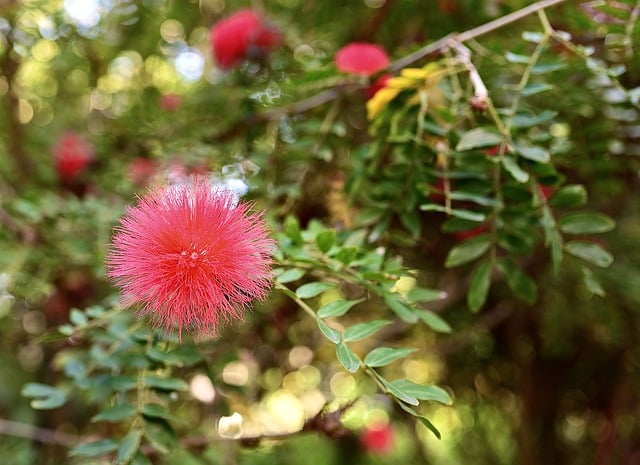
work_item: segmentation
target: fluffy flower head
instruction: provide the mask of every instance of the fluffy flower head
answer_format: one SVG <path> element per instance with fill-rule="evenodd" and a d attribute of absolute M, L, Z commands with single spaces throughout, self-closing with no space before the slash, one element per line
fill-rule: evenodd
<path fill-rule="evenodd" d="M 384 69 L 389 66 L 389 59 L 384 49 L 378 45 L 367 43 L 359 43 L 351 43 L 342 48 L 336 53 L 335 62 L 338 69 L 342 72 L 359 75 L 369 76 Z"/>
<path fill-rule="evenodd" d="M 54 147 L 53 153 L 56 171 L 62 180 L 67 181 L 72 181 L 82 174 L 94 157 L 94 153 L 92 145 L 82 136 L 74 132 L 64 132 Z"/>
<path fill-rule="evenodd" d="M 123 304 L 129 305 L 137 304 L 142 315 L 150 315 L 153 322 L 167 330 L 190 331 L 205 335 L 216 335 L 220 325 L 232 320 L 242 319 L 243 312 L 252 300 L 265 298 L 272 283 L 272 277 L 270 269 L 274 243 L 268 236 L 268 230 L 261 213 L 249 213 L 250 205 L 240 201 L 233 192 L 213 186 L 203 178 L 192 183 L 170 186 L 151 191 L 127 212 L 116 229 L 107 261 L 107 276 L 121 288 Z"/>
<path fill-rule="evenodd" d="M 253 11 L 248 8 L 237 12 L 214 25 L 211 31 L 210 39 L 213 55 L 219 67 L 223 69 L 228 69 L 232 68 L 248 58 L 266 54 L 280 44 L 281 40 L 280 32 L 267 24 Z"/>

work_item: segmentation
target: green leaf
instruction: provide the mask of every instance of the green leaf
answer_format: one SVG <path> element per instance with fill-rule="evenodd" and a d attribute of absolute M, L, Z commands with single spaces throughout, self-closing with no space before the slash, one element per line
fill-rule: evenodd
<path fill-rule="evenodd" d="M 349 372 L 354 373 L 358 370 L 360 366 L 360 362 L 356 354 L 352 351 L 350 347 L 341 340 L 336 346 L 336 354 L 339 361 Z"/>
<path fill-rule="evenodd" d="M 418 349 L 408 348 L 378 347 L 367 354 L 364 359 L 365 364 L 371 367 L 380 367 L 385 366 L 416 351 Z"/>
<path fill-rule="evenodd" d="M 150 418 L 146 417 L 145 422 L 144 435 L 149 442 L 160 452 L 164 454 L 168 453 L 176 447 L 178 443 L 175 433 L 167 421 L 160 418 Z"/>
<path fill-rule="evenodd" d="M 203 360 L 202 354 L 196 347 L 188 345 L 183 345 L 171 351 L 171 353 L 176 361 L 176 366 L 187 367 L 194 365 L 199 362 Z"/>
<path fill-rule="evenodd" d="M 391 383 L 382 377 L 378 377 L 389 393 L 398 399 L 408 404 L 416 406 L 419 405 L 418 399 L 404 391 L 400 388 Z"/>
<path fill-rule="evenodd" d="M 122 404 L 109 407 L 103 410 L 99 413 L 93 416 L 91 419 L 92 422 L 104 421 L 109 422 L 119 422 L 126 419 L 133 417 L 136 413 L 136 408 L 131 404 Z"/>
<path fill-rule="evenodd" d="M 87 324 L 88 322 L 88 318 L 86 314 L 78 309 L 73 308 L 70 312 L 69 319 L 74 325 L 79 326 L 83 326 Z"/>
<path fill-rule="evenodd" d="M 299 223 L 296 217 L 292 216 L 288 216 L 285 220 L 284 225 L 284 230 L 286 235 L 290 238 L 293 243 L 298 244 L 302 243 L 303 240 Z"/>
<path fill-rule="evenodd" d="M 502 157 L 502 162 L 503 166 L 508 173 L 517 181 L 521 183 L 526 183 L 529 179 L 529 174 L 520 167 L 517 162 L 513 157 L 509 156 Z"/>
<path fill-rule="evenodd" d="M 365 299 L 359 299 L 357 300 L 340 300 L 332 302 L 323 306 L 319 309 L 317 313 L 320 318 L 336 317 L 341 316 L 347 313 L 351 308 L 364 300 Z"/>
<path fill-rule="evenodd" d="M 529 96 L 533 95 L 538 94 L 545 91 L 551 90 L 555 87 L 547 83 L 528 83 L 522 91 L 522 96 Z"/>
<path fill-rule="evenodd" d="M 444 333 L 450 333 L 452 329 L 450 325 L 442 318 L 434 312 L 427 310 L 420 310 L 415 310 L 419 318 L 433 330 L 437 332 Z"/>
<path fill-rule="evenodd" d="M 483 255 L 491 247 L 491 237 L 487 234 L 482 234 L 462 242 L 453 247 L 449 252 L 445 261 L 445 267 L 450 268 L 458 266 L 472 261 Z"/>
<path fill-rule="evenodd" d="M 422 288 L 415 287 L 409 291 L 408 296 L 408 300 L 412 302 L 428 302 L 445 299 L 447 296 L 446 292 L 438 290 Z"/>
<path fill-rule="evenodd" d="M 170 412 L 163 406 L 159 404 L 155 403 L 148 403 L 143 406 L 141 413 L 146 417 L 153 418 L 157 418 L 170 419 L 172 416 Z"/>
<path fill-rule="evenodd" d="M 30 403 L 31 407 L 38 410 L 47 410 L 57 408 L 65 404 L 68 397 L 66 392 L 59 388 L 39 383 L 26 383 L 21 391 L 21 395 L 25 397 L 30 397 L 34 398 Z"/>
<path fill-rule="evenodd" d="M 489 206 L 492 207 L 501 205 L 495 198 L 466 192 L 459 191 L 455 191 L 450 194 L 451 199 L 455 200 L 466 201 L 472 202 L 482 206 Z"/>
<path fill-rule="evenodd" d="M 482 213 L 468 210 L 456 209 L 450 209 L 442 205 L 437 204 L 433 203 L 425 204 L 420 206 L 420 209 L 424 211 L 436 211 L 445 213 L 454 217 L 475 222 L 481 223 L 486 220 L 486 215 Z"/>
<path fill-rule="evenodd" d="M 588 199 L 587 192 L 584 186 L 580 185 L 567 185 L 555 192 L 548 202 L 551 206 L 559 208 L 577 207 L 585 205 Z"/>
<path fill-rule="evenodd" d="M 615 222 L 609 217 L 600 213 L 579 212 L 566 215 L 559 219 L 558 223 L 561 231 L 568 234 L 595 234 L 607 232 L 613 230 L 615 227 Z"/>
<path fill-rule="evenodd" d="M 549 151 L 539 146 L 534 146 L 523 143 L 515 143 L 514 146 L 516 152 L 521 156 L 525 158 L 536 162 L 543 163 L 548 163 L 550 160 L 550 155 Z"/>
<path fill-rule="evenodd" d="M 383 298 L 387 306 L 403 321 L 410 324 L 414 324 L 418 321 L 418 317 L 415 312 L 413 308 L 406 304 L 398 297 L 394 294 L 385 294 Z"/>
<path fill-rule="evenodd" d="M 476 128 L 463 133 L 455 149 L 457 151 L 462 151 L 485 147 L 490 147 L 501 144 L 503 137 L 499 132 L 492 128 Z"/>
<path fill-rule="evenodd" d="M 402 403 L 397 404 L 406 412 L 412 415 L 431 431 L 435 435 L 437 439 L 441 439 L 441 435 L 438 429 L 425 417 L 417 413 L 414 409 L 409 406 Z"/>
<path fill-rule="evenodd" d="M 144 382 L 146 386 L 157 389 L 161 390 L 172 391 L 188 391 L 189 386 L 186 382 L 180 379 L 176 378 L 169 378 L 153 375 L 145 375 L 144 378 Z"/>
<path fill-rule="evenodd" d="M 363 339 L 370 336 L 378 331 L 383 327 L 388 325 L 392 322 L 388 320 L 374 320 L 368 322 L 360 323 L 352 326 L 346 329 L 343 335 L 343 339 L 345 342 L 349 342 Z"/>
<path fill-rule="evenodd" d="M 332 328 L 323 321 L 318 319 L 317 322 L 319 328 L 323 335 L 329 339 L 332 343 L 336 344 L 340 341 L 341 337 L 340 332 Z"/>
<path fill-rule="evenodd" d="M 306 274 L 305 270 L 298 268 L 290 268 L 292 269 L 285 270 L 278 274 L 276 276 L 277 281 L 281 283 L 287 283 L 299 280 Z"/>
<path fill-rule="evenodd" d="M 296 296 L 302 299 L 306 299 L 314 297 L 326 291 L 335 287 L 335 285 L 330 283 L 324 282 L 312 282 L 303 285 L 296 289 Z"/>
<path fill-rule="evenodd" d="M 565 250 L 572 255 L 580 258 L 599 267 L 609 267 L 613 262 L 613 256 L 598 244 L 592 242 L 582 241 L 572 241 L 565 244 Z"/>
<path fill-rule="evenodd" d="M 511 127 L 514 128 L 527 128 L 537 126 L 550 121 L 556 117 L 558 113 L 554 111 L 546 110 L 538 114 L 524 113 L 519 113 L 514 116 L 512 120 Z"/>
<path fill-rule="evenodd" d="M 134 429 L 127 434 L 122 440 L 119 445 L 118 449 L 117 460 L 117 464 L 121 465 L 125 465 L 129 463 L 138 450 L 139 448 L 142 436 L 142 430 Z"/>
<path fill-rule="evenodd" d="M 469 292 L 467 296 L 467 303 L 471 311 L 474 312 L 480 310 L 485 303 L 487 298 L 491 282 L 492 264 L 490 260 L 485 260 L 475 269 L 472 275 L 470 285 Z"/>
<path fill-rule="evenodd" d="M 335 244 L 336 236 L 335 230 L 331 229 L 332 230 L 327 230 L 323 231 L 316 236 L 316 243 L 318 247 L 323 253 L 327 253 L 331 248 Z"/>
<path fill-rule="evenodd" d="M 512 52 L 507 52 L 505 53 L 505 57 L 510 63 L 519 64 L 528 64 L 531 59 L 531 57 L 527 55 L 516 54 Z"/>
<path fill-rule="evenodd" d="M 507 258 L 503 258 L 498 261 L 497 265 L 504 276 L 509 286 L 513 291 L 517 295 L 529 303 L 535 302 L 537 298 L 537 286 L 534 280 L 528 275 L 512 260 Z"/>
<path fill-rule="evenodd" d="M 94 457 L 110 453 L 118 449 L 118 443 L 112 439 L 104 439 L 101 440 L 80 444 L 72 448 L 69 452 L 69 456 L 81 456 Z"/>
<path fill-rule="evenodd" d="M 391 384 L 402 390 L 404 392 L 420 400 L 435 401 L 447 405 L 452 405 L 453 401 L 447 392 L 443 389 L 434 385 L 422 385 L 406 379 L 399 379 L 391 382 Z"/>
<path fill-rule="evenodd" d="M 591 270 L 584 266 L 582 269 L 583 276 L 583 280 L 587 288 L 592 294 L 597 295 L 601 297 L 605 297 L 606 293 L 604 289 Z"/>

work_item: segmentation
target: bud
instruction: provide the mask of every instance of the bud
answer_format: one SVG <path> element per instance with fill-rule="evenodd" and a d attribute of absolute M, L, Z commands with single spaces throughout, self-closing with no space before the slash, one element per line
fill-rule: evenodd
<path fill-rule="evenodd" d="M 231 439 L 237 439 L 241 437 L 243 432 L 243 419 L 242 415 L 235 411 L 231 416 L 223 416 L 219 418 L 218 425 L 218 433 L 221 437 Z"/>

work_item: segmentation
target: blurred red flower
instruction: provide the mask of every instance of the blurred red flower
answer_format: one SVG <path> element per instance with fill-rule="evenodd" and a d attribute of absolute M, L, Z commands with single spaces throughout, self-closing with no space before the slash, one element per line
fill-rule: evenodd
<path fill-rule="evenodd" d="M 249 214 L 249 204 L 241 202 L 234 193 L 218 188 L 203 178 L 198 178 L 194 183 L 169 186 L 151 191 L 127 212 L 116 229 L 107 259 L 107 276 L 121 288 L 123 304 L 127 306 L 138 304 L 140 315 L 150 315 L 154 324 L 167 330 L 188 331 L 203 335 L 216 335 L 220 325 L 233 320 L 242 320 L 245 307 L 254 300 L 265 298 L 272 283 L 271 265 L 274 242 L 268 236 L 268 229 L 261 213 Z"/>
<path fill-rule="evenodd" d="M 213 55 L 219 67 L 223 69 L 231 69 L 247 58 L 258 57 L 267 53 L 277 47 L 281 42 L 280 32 L 275 28 L 267 24 L 253 11 L 248 8 L 237 12 L 214 25 L 211 30 L 210 39 Z"/>
<path fill-rule="evenodd" d="M 547 186 L 539 184 L 538 183 L 538 188 L 540 193 L 545 200 L 548 200 L 555 192 L 555 188 L 551 186 Z"/>
<path fill-rule="evenodd" d="M 365 450 L 379 454 L 387 454 L 392 450 L 394 439 L 393 431 L 391 425 L 386 424 L 384 425 L 380 425 L 373 427 L 364 429 L 361 434 L 360 440 Z"/>
<path fill-rule="evenodd" d="M 74 132 L 69 131 L 62 134 L 54 147 L 53 152 L 56 171 L 63 181 L 72 181 L 79 177 L 85 170 L 94 157 L 93 145 L 82 136 Z"/>
<path fill-rule="evenodd" d="M 169 94 L 165 94 L 160 97 L 160 105 L 164 111 L 172 112 L 176 111 L 180 108 L 182 104 L 182 100 L 181 96 L 176 94 L 171 93 Z"/>
<path fill-rule="evenodd" d="M 384 49 L 378 45 L 367 43 L 351 43 L 337 51 L 335 58 L 335 62 L 338 69 L 342 72 L 366 76 L 369 76 L 388 67 L 389 63 L 389 59 Z"/>
<path fill-rule="evenodd" d="M 140 157 L 131 160 L 128 166 L 128 176 L 135 186 L 146 186 L 150 180 L 158 171 L 160 167 L 158 162 L 152 159 Z"/>

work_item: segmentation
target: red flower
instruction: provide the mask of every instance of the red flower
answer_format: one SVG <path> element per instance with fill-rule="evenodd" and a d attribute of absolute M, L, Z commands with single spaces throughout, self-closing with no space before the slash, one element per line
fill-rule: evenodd
<path fill-rule="evenodd" d="M 489 231 L 487 225 L 481 225 L 471 229 L 455 233 L 455 237 L 460 241 L 467 240 Z"/>
<path fill-rule="evenodd" d="M 92 145 L 79 134 L 72 132 L 64 132 L 54 147 L 54 160 L 56 169 L 60 178 L 64 181 L 72 181 L 79 177 L 85 170 L 93 158 L 94 154 Z"/>
<path fill-rule="evenodd" d="M 390 74 L 384 74 L 378 78 L 375 82 L 365 89 L 365 94 L 367 99 L 371 99 L 378 91 L 386 87 L 387 83 L 393 76 Z"/>
<path fill-rule="evenodd" d="M 165 94 L 160 97 L 160 104 L 162 108 L 166 111 L 171 112 L 177 111 L 181 107 L 182 103 L 182 99 L 178 94 Z"/>
<path fill-rule="evenodd" d="M 389 59 L 384 49 L 378 45 L 367 43 L 351 43 L 342 48 L 336 53 L 335 62 L 338 69 L 342 72 L 366 76 L 369 76 L 388 67 L 389 63 Z"/>
<path fill-rule="evenodd" d="M 130 161 L 128 168 L 128 176 L 135 186 L 145 186 L 149 181 L 159 170 L 159 165 L 155 160 L 147 158 L 138 157 Z"/>
<path fill-rule="evenodd" d="M 266 54 L 280 44 L 281 38 L 279 31 L 265 23 L 256 13 L 249 9 L 239 11 L 214 25 L 211 31 L 210 39 L 213 55 L 219 67 L 223 69 L 231 69 L 245 59 Z"/>
<path fill-rule="evenodd" d="M 370 428 L 366 428 L 362 433 L 360 439 L 363 446 L 367 451 L 379 454 L 386 454 L 390 452 L 393 446 L 393 441 L 394 439 L 392 427 L 388 425 L 380 425 Z"/>
<path fill-rule="evenodd" d="M 268 236 L 268 230 L 261 213 L 249 214 L 249 205 L 239 201 L 235 193 L 220 189 L 200 177 L 192 184 L 175 185 L 151 191 L 126 213 L 116 230 L 107 259 L 107 276 L 121 288 L 123 305 L 139 304 L 141 315 L 150 315 L 155 325 L 170 330 L 176 329 L 180 335 L 185 330 L 207 335 L 216 335 L 220 325 L 229 321 L 242 319 L 244 310 L 252 300 L 265 298 L 272 282 L 270 268 L 274 242 Z"/>
<path fill-rule="evenodd" d="M 538 188 L 540 193 L 545 200 L 548 200 L 555 192 L 555 188 L 550 186 L 543 186 L 545 185 L 538 184 Z"/>

